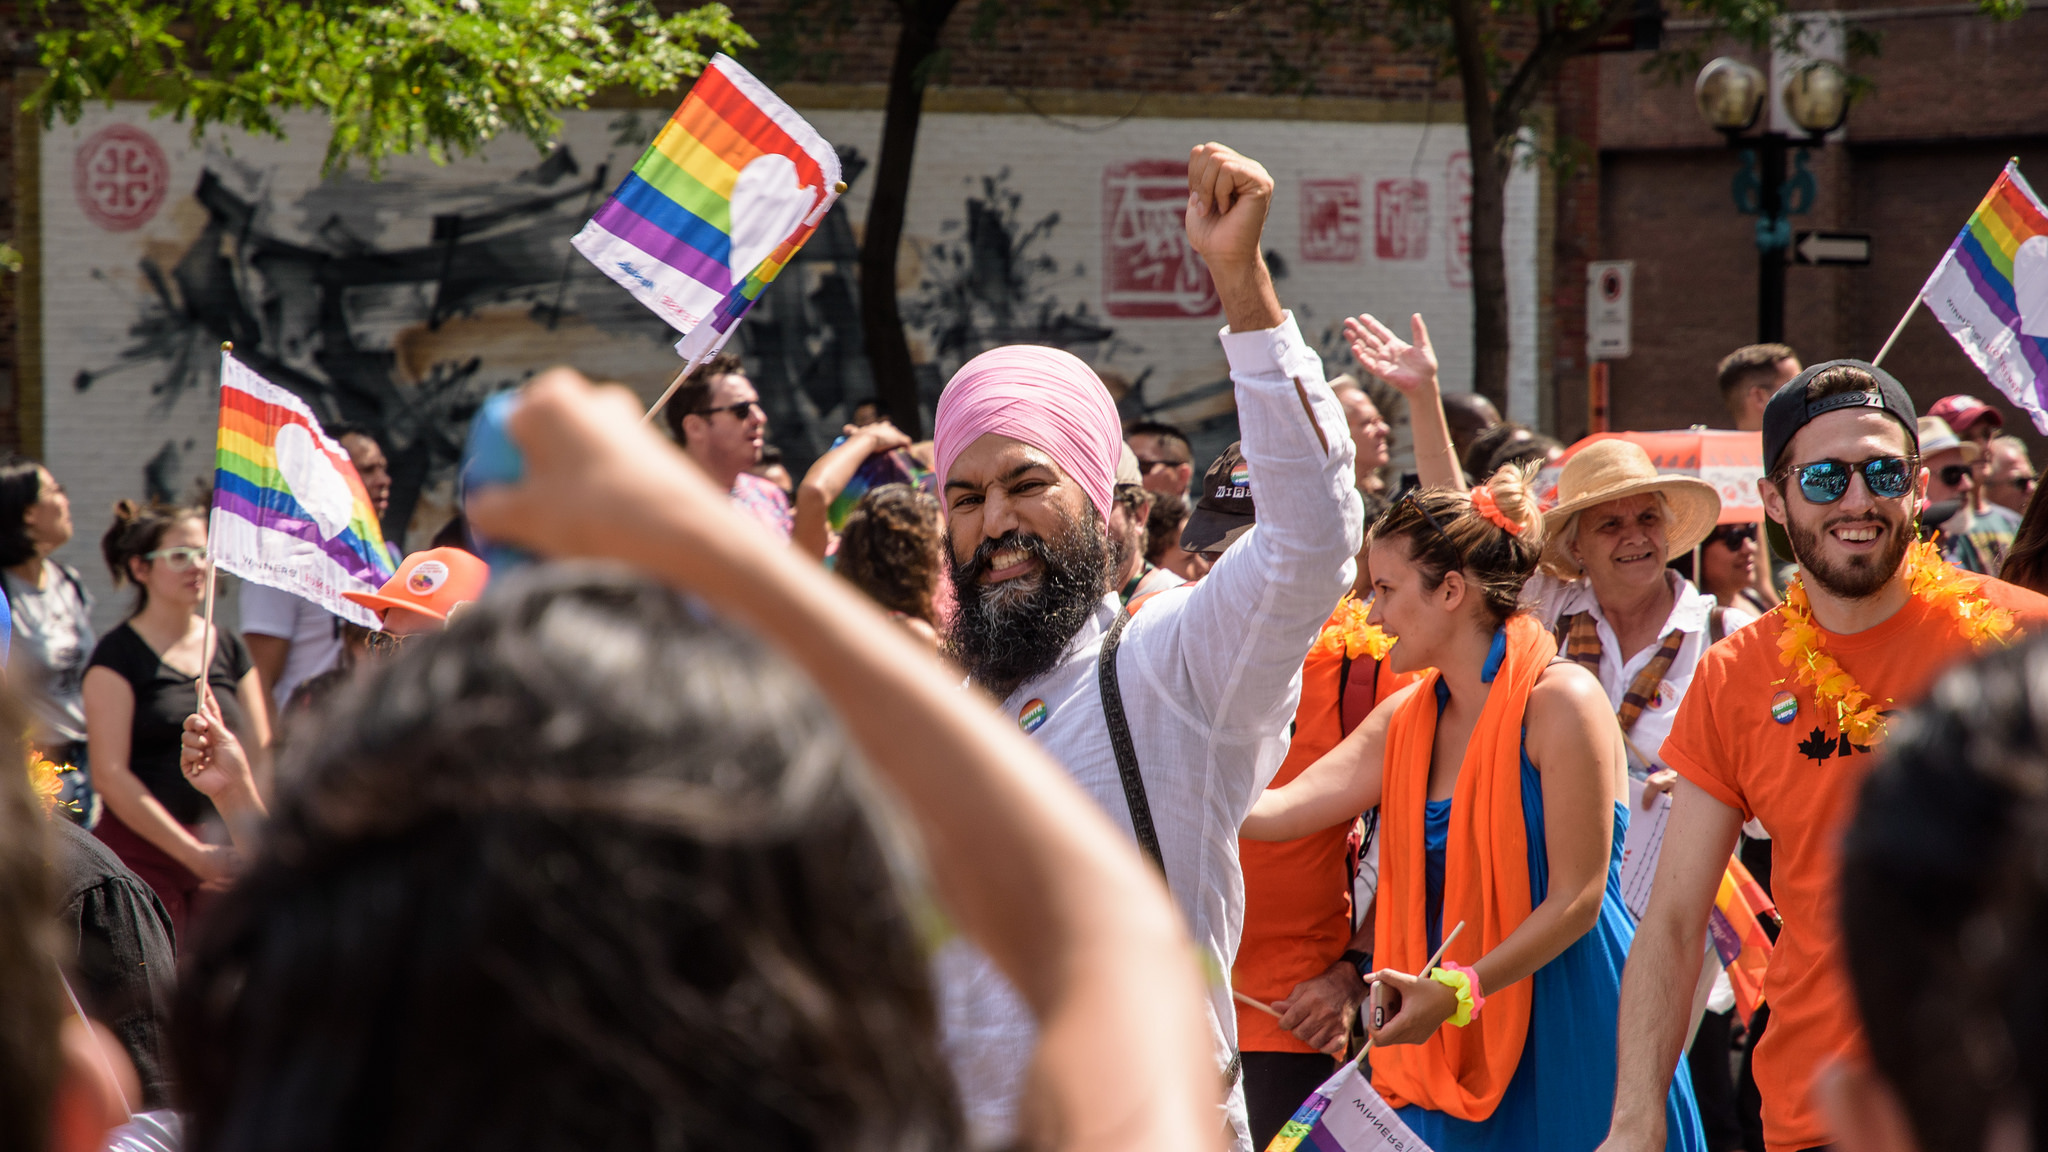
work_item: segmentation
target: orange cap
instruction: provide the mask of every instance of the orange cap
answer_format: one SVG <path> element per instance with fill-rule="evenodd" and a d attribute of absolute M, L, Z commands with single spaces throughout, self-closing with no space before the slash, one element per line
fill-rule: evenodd
<path fill-rule="evenodd" d="M 343 592 L 346 599 L 381 613 L 393 607 L 405 608 L 444 622 L 459 605 L 479 599 L 489 581 L 489 568 L 483 560 L 460 548 L 442 547 L 414 553 L 406 557 L 393 577 L 375 593 Z"/>

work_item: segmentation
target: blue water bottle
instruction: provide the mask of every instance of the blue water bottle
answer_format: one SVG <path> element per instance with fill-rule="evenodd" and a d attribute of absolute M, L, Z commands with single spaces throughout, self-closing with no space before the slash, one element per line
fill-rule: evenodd
<path fill-rule="evenodd" d="M 468 518 L 468 496 L 490 486 L 518 483 L 524 476 L 523 455 L 507 433 L 506 422 L 520 395 L 517 389 L 498 393 L 485 402 L 471 422 L 459 477 L 459 491 L 464 510 L 466 528 L 472 547 L 489 565 L 493 580 L 515 568 L 533 561 L 533 556 L 522 549 L 491 542 L 476 529 L 474 521 Z"/>

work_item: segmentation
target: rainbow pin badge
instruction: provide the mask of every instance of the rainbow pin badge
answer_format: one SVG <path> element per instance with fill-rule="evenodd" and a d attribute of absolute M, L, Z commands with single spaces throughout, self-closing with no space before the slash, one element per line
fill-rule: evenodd
<path fill-rule="evenodd" d="M 1035 733 L 1046 721 L 1049 715 L 1049 710 L 1042 699 L 1034 698 L 1025 704 L 1019 714 L 1018 721 L 1021 729 L 1026 733 Z"/>
<path fill-rule="evenodd" d="M 1770 710 L 1773 720 L 1782 725 L 1790 724 L 1798 712 L 1797 698 L 1789 691 L 1780 691 L 1771 699 Z"/>

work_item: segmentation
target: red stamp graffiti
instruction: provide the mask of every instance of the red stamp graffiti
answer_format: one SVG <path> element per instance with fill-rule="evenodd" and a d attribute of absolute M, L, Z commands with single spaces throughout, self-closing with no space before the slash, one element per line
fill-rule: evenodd
<path fill-rule="evenodd" d="M 1363 227 L 1362 178 L 1354 176 L 1348 178 L 1303 180 L 1302 185 L 1301 228 L 1301 256 L 1305 262 L 1350 262 L 1358 259 L 1362 251 Z"/>
<path fill-rule="evenodd" d="M 74 191 L 79 204 L 89 218 L 105 230 L 120 232 L 136 229 L 151 219 L 161 205 L 168 187 L 170 174 L 168 161 L 158 144 L 144 132 L 127 125 L 113 125 L 93 134 L 76 152 L 74 164 Z"/>
<path fill-rule="evenodd" d="M 1389 261 L 1418 261 L 1427 257 L 1430 222 L 1428 183 L 1418 179 L 1392 179 L 1375 182 L 1375 254 L 1379 259 Z"/>
<path fill-rule="evenodd" d="M 1447 228 L 1447 283 L 1454 288 L 1470 287 L 1471 282 L 1471 261 L 1470 256 L 1472 171 L 1468 152 L 1456 152 L 1449 157 L 1446 174 Z"/>
<path fill-rule="evenodd" d="M 1179 318 L 1209 316 L 1220 312 L 1220 300 L 1205 266 L 1187 243 L 1184 224 L 1188 193 L 1186 160 L 1142 160 L 1106 166 L 1103 173 L 1104 305 L 1108 316 L 1130 318 Z"/>

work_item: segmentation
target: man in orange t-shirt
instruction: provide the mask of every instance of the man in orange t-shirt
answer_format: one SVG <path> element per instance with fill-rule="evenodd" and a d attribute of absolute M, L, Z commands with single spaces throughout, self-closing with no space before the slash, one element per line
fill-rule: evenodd
<path fill-rule="evenodd" d="M 1371 971 L 1372 926 L 1369 920 L 1354 933 L 1347 852 L 1352 825 L 1341 824 L 1290 842 L 1239 841 L 1246 895 L 1244 929 L 1232 972 L 1232 988 L 1281 1012 L 1280 1017 L 1237 1003 L 1238 1032 L 1253 1148 L 1262 1150 L 1309 1094 L 1330 1077 L 1365 988 L 1363 973 Z M 1416 677 L 1394 675 L 1366 654 L 1351 660 L 1318 642 L 1304 659 L 1301 693 L 1288 752 L 1269 787 L 1282 787 L 1340 743 L 1381 700 Z M 1328 625 L 1341 628 L 1351 606 L 1340 603 Z"/>
<path fill-rule="evenodd" d="M 1705 924 L 1740 825 L 1757 817 L 1773 836 L 1773 894 L 1784 919 L 1764 984 L 1772 1019 L 1755 1055 L 1768 1152 L 1793 1152 L 1828 1145 L 1832 1136 L 1811 1090 L 1824 1066 L 1861 1048 L 1856 1008 L 1842 961 L 1835 917 L 1839 838 L 1882 734 L 1840 724 L 1840 709 L 1797 681 L 1779 648 L 1796 609 L 1788 605 L 1714 647 L 1703 659 L 1662 755 L 1680 775 L 1648 912 L 1638 929 L 1623 984 L 1614 1120 L 1602 1152 L 1644 1152 L 1665 1147 L 1663 1097 L 1682 1048 Z M 1885 372 L 1861 361 L 1834 361 L 1807 369 L 1772 397 L 1762 433 L 1769 474 L 1760 483 L 1772 545 L 1800 563 L 1819 655 L 1828 657 L 1890 716 L 1917 702 L 1947 665 L 1970 657 L 1973 649 L 1946 605 L 1913 594 L 1908 555 L 1929 476 L 1918 460 L 1916 414 L 1902 387 Z M 2010 611 L 2021 630 L 2048 624 L 2048 597 L 1984 578 L 1966 598 Z"/>

